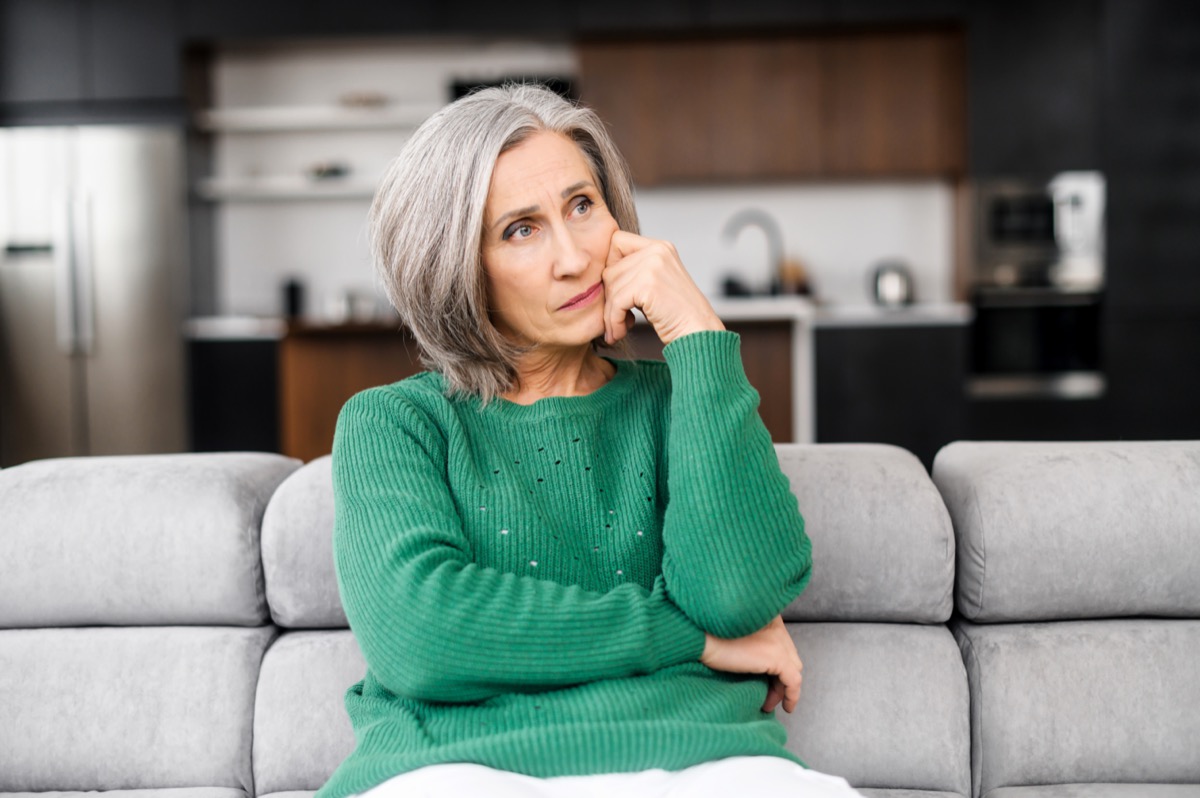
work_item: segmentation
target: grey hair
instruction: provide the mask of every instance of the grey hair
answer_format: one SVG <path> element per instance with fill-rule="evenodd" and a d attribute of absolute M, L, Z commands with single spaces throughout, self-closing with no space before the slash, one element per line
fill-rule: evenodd
<path fill-rule="evenodd" d="M 621 230 L 639 232 L 629 169 L 596 114 L 537 84 L 513 84 L 472 93 L 439 110 L 420 125 L 388 169 L 377 191 L 370 211 L 369 227 L 372 256 L 390 300 L 417 341 L 424 366 L 444 376 L 449 392 L 477 395 L 486 403 L 515 385 L 518 359 L 527 350 L 507 340 L 491 322 L 481 250 L 485 206 L 497 157 L 541 130 L 563 134 L 575 142 L 589 163 L 605 203 Z"/>

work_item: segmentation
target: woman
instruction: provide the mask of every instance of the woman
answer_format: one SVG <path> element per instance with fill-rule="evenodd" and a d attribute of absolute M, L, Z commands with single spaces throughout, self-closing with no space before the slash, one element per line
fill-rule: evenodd
<path fill-rule="evenodd" d="M 799 698 L 801 662 L 778 614 L 804 587 L 810 575 L 810 542 L 741 367 L 738 337 L 725 329 L 669 244 L 640 237 L 627 170 L 596 116 L 537 86 L 484 90 L 442 109 L 419 128 L 387 174 L 372 207 L 373 250 L 393 302 L 414 334 L 432 371 L 356 395 L 341 412 L 334 448 L 335 556 L 342 600 L 369 671 L 345 696 L 358 746 L 321 791 L 321 798 L 371 792 L 372 798 L 406 795 L 694 795 L 749 788 L 761 795 L 854 795 L 843 780 L 805 770 L 784 747 L 785 731 L 771 713 L 778 704 L 790 713 Z M 596 353 L 597 342 L 617 343 L 627 334 L 637 307 L 665 344 L 665 363 L 609 360 Z"/>

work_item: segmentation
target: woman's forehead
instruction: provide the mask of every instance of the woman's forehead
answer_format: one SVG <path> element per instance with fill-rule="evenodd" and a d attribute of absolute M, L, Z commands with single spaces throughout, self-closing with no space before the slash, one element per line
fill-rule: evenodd
<path fill-rule="evenodd" d="M 548 192 L 555 197 L 564 190 L 583 182 L 594 183 L 595 179 L 590 163 L 575 142 L 561 134 L 548 131 L 539 131 L 499 156 L 493 171 L 488 197 L 487 208 L 489 218 L 517 208 L 540 203 Z"/>

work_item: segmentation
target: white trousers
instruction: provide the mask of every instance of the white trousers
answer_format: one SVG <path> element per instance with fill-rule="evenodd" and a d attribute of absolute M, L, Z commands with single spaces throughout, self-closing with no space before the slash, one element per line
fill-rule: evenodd
<path fill-rule="evenodd" d="M 703 763 L 680 771 L 648 770 L 639 772 L 557 777 L 541 779 L 475 764 L 457 763 L 427 766 L 395 777 L 361 794 L 356 798 L 456 798 L 460 796 L 479 796 L 489 798 L 698 798 L 725 798 L 742 794 L 759 798 L 850 798 L 861 795 L 842 778 L 806 769 L 786 759 L 767 756 L 743 756 Z"/>

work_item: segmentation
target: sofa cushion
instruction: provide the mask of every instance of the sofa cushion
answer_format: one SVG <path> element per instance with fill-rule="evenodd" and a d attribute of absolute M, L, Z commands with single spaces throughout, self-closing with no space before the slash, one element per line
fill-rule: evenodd
<path fill-rule="evenodd" d="M 278 455 L 246 453 L 74 458 L 36 461 L 0 471 L 0 628 L 91 625 L 210 624 L 259 625 L 267 619 L 259 552 L 259 527 L 266 502 L 282 479 L 300 464 Z"/>
<path fill-rule="evenodd" d="M 794 623 L 787 626 L 804 663 L 802 695 L 794 713 L 775 712 L 788 729 L 787 747 L 814 769 L 845 777 L 854 787 L 942 792 L 967 796 L 970 786 L 968 685 L 965 669 L 953 636 L 945 626 L 854 623 Z"/>
<path fill-rule="evenodd" d="M 858 788 L 859 793 L 866 798 L 956 798 L 969 798 L 954 792 L 898 789 L 880 789 Z"/>
<path fill-rule="evenodd" d="M 354 736 L 343 701 L 347 689 L 364 677 L 367 667 L 350 630 L 289 632 L 278 638 L 265 654 L 259 679 L 255 706 L 253 763 L 255 784 L 259 794 L 318 789 L 354 748 Z"/>
<path fill-rule="evenodd" d="M 221 788 L 164 788 L 156 789 L 112 790 L 103 792 L 103 798 L 247 798 L 247 793 L 241 789 Z M 0 798 L 99 798 L 96 792 L 86 791 L 49 791 L 45 792 L 0 792 Z"/>
<path fill-rule="evenodd" d="M 1200 620 L 1113 619 L 1109 620 L 995 625 L 955 624 L 971 685 L 972 767 L 977 796 L 998 788 L 1035 785 L 1148 782 L 1186 784 L 1200 783 L 1200 668 Z"/>
<path fill-rule="evenodd" d="M 942 623 L 949 619 L 953 602 L 954 570 L 954 532 L 944 503 L 917 457 L 898 447 L 874 444 L 776 444 L 777 455 L 799 503 L 813 547 L 814 567 L 810 585 L 783 613 L 787 621 L 896 621 Z"/>
<path fill-rule="evenodd" d="M 253 698 L 262 655 L 276 632 L 273 628 L 149 627 L 0 630 L 0 753 L 0 791 L 109 790 L 173 787 L 227 787 L 252 793 L 250 758 Z"/>
<path fill-rule="evenodd" d="M 1200 785 L 1194 784 L 1175 785 L 1169 784 L 1062 784 L 1058 785 L 999 788 L 988 793 L 984 798 L 1200 798 Z"/>
<path fill-rule="evenodd" d="M 953 517 L 958 549 L 957 606 L 966 618 L 982 622 L 1098 618 L 1138 615 L 1200 617 L 1200 441 L 1180 442 L 1052 443 L 953 443 L 939 451 L 932 475 Z"/>
<path fill-rule="evenodd" d="M 331 457 L 327 455 L 310 462 L 292 474 L 281 484 L 268 505 L 263 518 L 262 557 L 266 583 L 266 594 L 271 616 L 276 624 L 288 628 L 348 628 L 348 623 L 341 604 L 333 561 L 332 546 L 334 511 L 332 488 Z"/>

